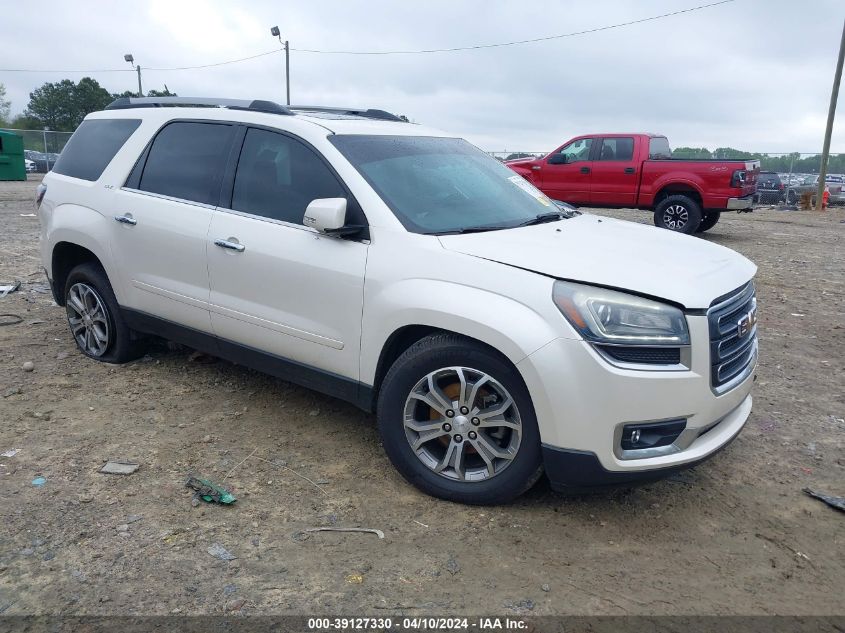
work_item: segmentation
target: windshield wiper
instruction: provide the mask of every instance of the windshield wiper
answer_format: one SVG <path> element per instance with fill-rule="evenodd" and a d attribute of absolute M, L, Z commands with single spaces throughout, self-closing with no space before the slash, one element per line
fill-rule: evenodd
<path fill-rule="evenodd" d="M 536 216 L 517 225 L 519 227 L 535 225 L 557 221 L 564 218 L 563 212 L 557 212 L 553 212 L 543 213 Z"/>
<path fill-rule="evenodd" d="M 437 235 L 464 234 L 486 232 L 513 228 L 513 226 L 489 225 L 483 225 L 479 226 L 474 226 L 432 233 L 430 234 Z"/>

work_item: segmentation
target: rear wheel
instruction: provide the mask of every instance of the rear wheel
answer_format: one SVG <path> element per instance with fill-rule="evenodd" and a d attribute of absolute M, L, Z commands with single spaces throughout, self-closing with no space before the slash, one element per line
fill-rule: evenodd
<path fill-rule="evenodd" d="M 705 214 L 696 232 L 703 232 L 708 230 L 712 228 L 719 221 L 720 217 L 720 211 L 709 211 L 705 213 Z"/>
<path fill-rule="evenodd" d="M 654 214 L 654 222 L 655 226 L 682 233 L 689 234 L 695 233 L 702 219 L 702 210 L 696 201 L 685 195 L 670 195 L 665 198 L 656 206 Z"/>
<path fill-rule="evenodd" d="M 393 464 L 408 481 L 427 493 L 444 499 L 471 504 L 496 504 L 511 501 L 531 487 L 542 473 L 539 431 L 529 394 L 518 372 L 507 360 L 485 346 L 455 335 L 441 334 L 427 337 L 409 348 L 393 365 L 382 384 L 378 405 L 378 426 L 385 449 Z"/>
<path fill-rule="evenodd" d="M 135 359 L 144 352 L 140 342 L 125 323 L 108 279 L 102 267 L 94 263 L 84 263 L 74 268 L 68 276 L 65 288 L 65 306 L 71 333 L 80 351 L 87 356 L 99 361 L 113 363 L 120 363 Z"/>

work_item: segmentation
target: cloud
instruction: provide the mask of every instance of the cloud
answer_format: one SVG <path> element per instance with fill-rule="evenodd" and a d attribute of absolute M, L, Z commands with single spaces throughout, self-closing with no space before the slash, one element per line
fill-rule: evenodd
<path fill-rule="evenodd" d="M 362 56 L 323 55 L 291 51 L 291 89 L 294 102 L 379 107 L 404 114 L 421 123 L 450 130 L 489 150 L 549 150 L 575 134 L 606 131 L 650 131 L 666 133 L 674 145 L 735 147 L 757 151 L 818 151 L 821 146 L 841 26 L 838 0 L 819 0 L 810 12 L 786 0 L 737 2 L 632 26 L 546 42 L 482 50 L 422 55 Z M 4 68 L 127 68 L 121 56 L 131 51 L 142 68 L 145 88 L 167 87 L 183 95 L 284 99 L 284 57 L 282 52 L 242 63 L 200 70 L 165 72 L 150 69 L 211 63 L 251 55 L 280 46 L 268 29 L 277 24 L 294 49 L 355 50 L 422 49 L 514 40 L 590 29 L 685 8 L 704 1 L 611 0 L 582 3 L 536 0 L 532 3 L 434 0 L 423 3 L 306 1 L 233 3 L 222 0 L 138 0 L 131 4 L 82 1 L 51 4 L 49 9 L 31 3 L 19 5 L 0 25 L 0 38 L 4 43 Z M 25 108 L 31 90 L 45 81 L 62 80 L 67 74 L 0 73 L 16 112 Z M 107 89 L 116 92 L 136 87 L 133 73 L 92 73 Z M 836 125 L 832 149 L 845 151 L 845 125 Z"/>

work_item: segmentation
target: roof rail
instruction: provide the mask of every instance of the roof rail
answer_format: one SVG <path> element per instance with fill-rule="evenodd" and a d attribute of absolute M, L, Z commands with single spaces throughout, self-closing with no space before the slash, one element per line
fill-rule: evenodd
<path fill-rule="evenodd" d="M 290 110 L 308 112 L 306 111 L 342 114 L 356 116 L 367 118 L 390 121 L 405 122 L 406 120 L 392 113 L 379 109 L 371 109 L 349 108 L 320 106 L 292 105 L 286 107 Z"/>
<path fill-rule="evenodd" d="M 216 98 L 169 97 L 121 97 L 112 102 L 104 109 L 111 110 L 150 107 L 179 106 L 203 106 L 245 110 L 277 114 L 290 115 L 294 114 L 289 108 L 271 101 L 261 100 L 251 100 Z"/>

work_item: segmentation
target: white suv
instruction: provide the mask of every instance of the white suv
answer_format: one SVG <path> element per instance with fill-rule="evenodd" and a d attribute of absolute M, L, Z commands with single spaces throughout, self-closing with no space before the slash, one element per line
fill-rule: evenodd
<path fill-rule="evenodd" d="M 84 355 L 106 362 L 124 362 L 139 355 L 145 335 L 158 335 L 295 382 L 376 412 L 385 451 L 402 475 L 429 494 L 466 503 L 503 503 L 525 492 L 545 470 L 556 490 L 658 477 L 711 456 L 739 433 L 749 415 L 757 351 L 754 264 L 730 250 L 693 237 L 562 209 L 509 169 L 461 139 L 403 121 L 384 111 L 280 106 L 272 102 L 171 98 L 121 100 L 85 119 L 38 190 L 42 257 L 58 303 L 66 308 L 72 334 Z"/>

